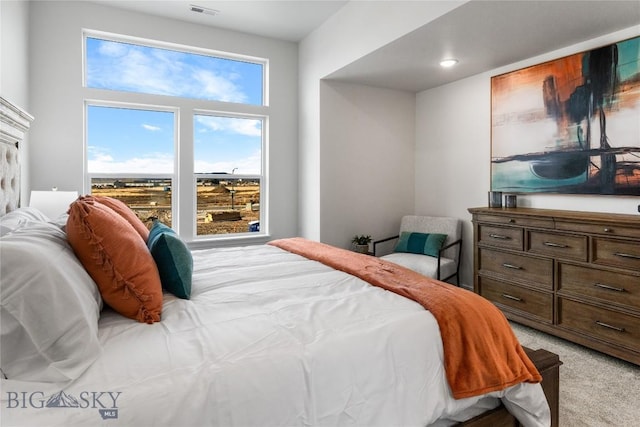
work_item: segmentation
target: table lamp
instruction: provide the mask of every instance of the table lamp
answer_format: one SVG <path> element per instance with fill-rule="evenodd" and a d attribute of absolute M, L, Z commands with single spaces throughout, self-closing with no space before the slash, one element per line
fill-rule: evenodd
<path fill-rule="evenodd" d="M 66 213 L 71 203 L 78 198 L 78 193 L 75 191 L 58 191 L 55 188 L 51 191 L 31 191 L 29 206 L 39 210 L 51 219 L 55 219 L 62 214 Z"/>

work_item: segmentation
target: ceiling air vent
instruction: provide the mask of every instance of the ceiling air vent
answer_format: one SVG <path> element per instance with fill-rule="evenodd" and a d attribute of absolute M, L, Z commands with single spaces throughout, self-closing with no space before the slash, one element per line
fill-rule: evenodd
<path fill-rule="evenodd" d="M 190 6 L 190 10 L 194 12 L 201 13 L 202 13 L 215 16 L 216 15 L 220 13 L 220 11 L 215 9 L 208 8 L 192 4 Z"/>

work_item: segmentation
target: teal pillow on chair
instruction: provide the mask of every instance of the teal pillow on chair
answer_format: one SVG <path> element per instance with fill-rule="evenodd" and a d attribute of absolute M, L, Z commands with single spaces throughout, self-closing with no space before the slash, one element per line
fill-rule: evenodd
<path fill-rule="evenodd" d="M 431 233 L 433 234 L 411 232 L 402 232 L 395 248 L 395 252 L 403 252 L 428 255 L 434 257 L 438 257 L 439 251 L 442 247 L 447 235 Z"/>
<path fill-rule="evenodd" d="M 169 292 L 180 298 L 186 299 L 190 298 L 192 280 L 193 264 L 193 259 L 191 253 L 184 242 L 180 238 L 171 228 L 156 220 L 151 228 L 147 244 L 159 271 L 162 287 Z"/>

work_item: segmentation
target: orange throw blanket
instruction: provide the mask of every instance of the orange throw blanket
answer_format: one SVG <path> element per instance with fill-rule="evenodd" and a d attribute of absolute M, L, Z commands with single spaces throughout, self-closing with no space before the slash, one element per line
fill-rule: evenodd
<path fill-rule="evenodd" d="M 434 316 L 438 323 L 443 343 L 445 372 L 454 398 L 460 399 L 503 389 L 522 382 L 540 382 L 542 378 L 518 341 L 502 312 L 489 301 L 474 293 L 452 285 L 432 279 L 388 261 L 301 238 L 292 238 L 272 241 L 271 245 L 322 263 L 360 278 L 374 285 L 418 302 Z"/>

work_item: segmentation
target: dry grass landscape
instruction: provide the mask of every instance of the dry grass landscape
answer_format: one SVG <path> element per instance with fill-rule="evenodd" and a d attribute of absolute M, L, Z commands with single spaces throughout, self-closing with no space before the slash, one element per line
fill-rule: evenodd
<path fill-rule="evenodd" d="M 197 190 L 197 235 L 240 233 L 249 232 L 249 222 L 260 220 L 260 186 L 256 183 L 238 183 L 232 186 L 228 185 L 198 185 Z M 172 227 L 171 203 L 172 191 L 164 186 L 147 186 L 116 188 L 112 186 L 93 186 L 92 195 L 112 197 L 120 200 L 127 204 L 137 215 L 144 222 L 150 227 L 150 218 L 156 217 L 166 225 Z"/>

